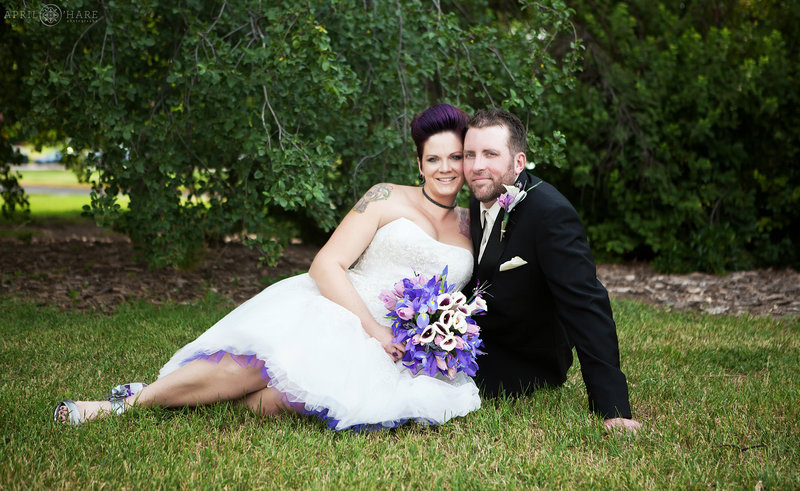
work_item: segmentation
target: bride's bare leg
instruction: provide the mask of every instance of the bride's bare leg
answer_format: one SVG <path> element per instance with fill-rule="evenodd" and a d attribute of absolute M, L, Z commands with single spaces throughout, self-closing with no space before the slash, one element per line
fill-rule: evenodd
<path fill-rule="evenodd" d="M 258 415 L 265 416 L 275 415 L 281 412 L 299 412 L 302 408 L 302 404 L 291 404 L 283 393 L 272 387 L 267 387 L 260 390 L 250 393 L 243 399 L 243 403 Z"/>
<path fill-rule="evenodd" d="M 195 360 L 154 382 L 139 393 L 126 399 L 126 406 L 133 404 L 143 407 L 157 406 L 168 407 L 194 406 L 229 400 L 237 400 L 248 394 L 266 387 L 268 382 L 261 377 L 261 368 L 253 366 L 242 367 L 227 354 L 218 363 L 201 360 Z"/>
<path fill-rule="evenodd" d="M 199 359 L 188 363 L 173 372 L 145 387 L 141 392 L 125 399 L 126 408 L 134 404 L 138 407 L 149 407 L 153 406 L 172 407 L 194 406 L 229 400 L 239 400 L 249 394 L 256 393 L 267 387 L 267 382 L 261 377 L 261 368 L 252 366 L 242 367 L 227 354 L 218 363 Z M 111 406 L 109 401 L 75 401 L 85 420 L 91 420 L 111 413 Z M 67 408 L 62 408 L 59 413 L 59 420 L 66 421 L 68 412 Z"/>

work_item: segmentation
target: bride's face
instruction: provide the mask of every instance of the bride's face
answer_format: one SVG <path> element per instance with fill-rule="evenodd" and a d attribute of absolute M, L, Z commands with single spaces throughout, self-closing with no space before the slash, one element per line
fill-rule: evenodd
<path fill-rule="evenodd" d="M 431 135 L 425 143 L 421 160 L 418 160 L 420 172 L 425 177 L 425 189 L 428 194 L 451 198 L 450 202 L 462 187 L 464 182 L 463 167 L 463 148 L 461 138 L 453 132 L 444 132 Z"/>

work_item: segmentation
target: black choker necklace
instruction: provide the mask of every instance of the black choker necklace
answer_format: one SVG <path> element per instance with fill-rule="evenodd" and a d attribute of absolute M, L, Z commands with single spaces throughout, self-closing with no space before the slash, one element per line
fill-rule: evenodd
<path fill-rule="evenodd" d="M 442 208 L 449 209 L 453 210 L 456 206 L 456 204 L 450 205 L 445 205 L 438 202 L 433 199 L 427 194 L 423 185 L 421 189 L 422 189 L 422 193 L 426 199 L 427 199 L 432 203 Z"/>

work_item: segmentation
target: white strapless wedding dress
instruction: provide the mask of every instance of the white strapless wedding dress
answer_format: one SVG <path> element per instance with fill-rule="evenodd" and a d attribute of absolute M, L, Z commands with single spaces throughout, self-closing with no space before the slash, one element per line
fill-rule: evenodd
<path fill-rule="evenodd" d="M 324 297 L 308 274 L 302 274 L 273 284 L 234 310 L 195 340 L 178 351 L 160 371 L 160 378 L 190 361 L 201 358 L 217 360 L 229 352 L 239 364 L 260 366 L 264 377 L 303 413 L 319 417 L 335 429 L 378 429 L 394 427 L 411 420 L 427 424 L 440 424 L 478 409 L 480 404 L 477 387 L 471 378 L 460 372 L 453 381 L 440 376 L 414 375 L 399 362 L 393 362 L 377 340 L 367 335 L 354 314 Z M 396 282 L 420 273 L 430 276 L 440 273 L 448 265 L 448 283 L 463 287 L 471 275 L 473 256 L 468 250 L 436 241 L 410 220 L 401 217 L 379 228 L 369 246 L 348 273 L 348 277 L 378 322 L 388 326 L 392 323 L 383 317 L 387 312 L 378 296 L 382 289 L 391 289 Z"/>

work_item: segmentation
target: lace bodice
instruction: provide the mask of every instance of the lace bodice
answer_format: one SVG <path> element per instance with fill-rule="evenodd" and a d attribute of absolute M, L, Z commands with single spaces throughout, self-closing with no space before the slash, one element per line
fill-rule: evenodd
<path fill-rule="evenodd" d="M 387 312 L 378 296 L 381 290 L 392 288 L 396 282 L 420 273 L 430 276 L 441 273 L 448 266 L 448 284 L 455 284 L 457 289 L 463 288 L 472 274 L 473 258 L 472 253 L 464 248 L 437 241 L 409 219 L 399 218 L 381 227 L 376 233 L 371 243 L 348 273 L 350 280 L 363 299 L 373 316 L 385 325 L 390 325 L 390 320 L 382 318 Z"/>

